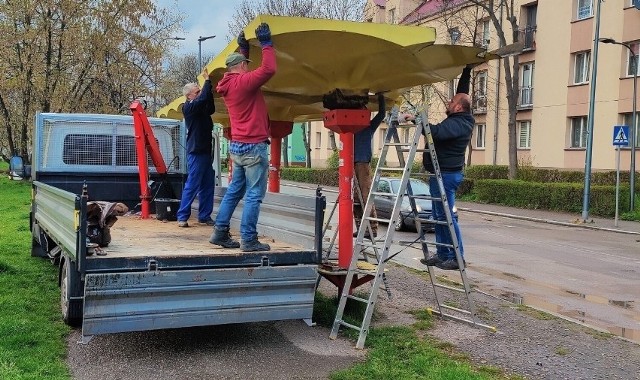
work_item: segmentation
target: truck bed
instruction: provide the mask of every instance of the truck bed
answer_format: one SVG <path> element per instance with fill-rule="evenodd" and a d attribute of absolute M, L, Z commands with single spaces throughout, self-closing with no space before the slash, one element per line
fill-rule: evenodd
<path fill-rule="evenodd" d="M 149 256 L 162 257 L 187 256 L 238 256 L 246 254 L 239 249 L 224 248 L 208 242 L 212 232 L 212 227 L 198 224 L 195 219 L 189 220 L 189 228 L 181 228 L 177 226 L 177 222 L 171 222 L 161 221 L 154 218 L 144 219 L 134 215 L 119 216 L 117 221 L 111 229 L 112 240 L 108 247 L 102 249 L 107 256 L 92 255 L 87 258 L 90 260 L 107 257 L 118 258 L 145 257 Z M 270 254 L 282 254 L 301 251 L 302 247 L 263 236 L 259 236 L 260 241 L 271 246 Z M 233 239 L 239 240 L 239 231 L 231 231 Z"/>

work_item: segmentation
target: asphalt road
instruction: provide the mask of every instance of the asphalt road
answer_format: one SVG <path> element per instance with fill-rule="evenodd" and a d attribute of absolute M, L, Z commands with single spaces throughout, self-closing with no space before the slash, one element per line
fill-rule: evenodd
<path fill-rule="evenodd" d="M 469 211 L 470 207 L 459 207 L 459 221 L 462 232 L 468 278 L 478 290 L 500 298 L 534 307 L 573 321 L 585 324 L 640 343 L 640 223 L 622 222 L 615 228 L 612 220 L 598 219 L 592 224 L 573 224 L 571 214 L 536 212 L 483 204 L 481 208 L 490 213 Z M 418 244 L 410 247 L 394 245 L 390 254 L 398 252 L 393 261 L 418 270 L 426 269 L 418 260 L 424 256 Z M 301 184 L 290 183 L 281 187 L 281 192 L 302 195 L 313 195 L 313 189 Z M 413 241 L 419 236 L 414 232 L 395 232 L 394 241 Z M 336 188 L 328 188 L 323 192 L 327 198 L 327 214 L 337 198 Z M 455 281 L 461 280 L 457 271 L 442 271 L 435 269 Z"/>

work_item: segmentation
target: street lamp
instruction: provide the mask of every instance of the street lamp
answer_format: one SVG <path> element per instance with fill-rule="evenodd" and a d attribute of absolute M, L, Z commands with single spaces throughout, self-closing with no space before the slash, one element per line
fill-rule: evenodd
<path fill-rule="evenodd" d="M 614 44 L 626 47 L 630 53 L 630 62 L 632 58 L 634 63 L 632 67 L 634 71 L 633 95 L 632 106 L 632 125 L 630 129 L 629 139 L 631 142 L 630 175 L 630 212 L 635 210 L 635 153 L 636 144 L 637 110 L 637 94 L 638 62 L 638 55 L 633 50 L 629 44 L 618 42 L 611 38 L 600 38 L 599 41 L 606 44 Z"/>
<path fill-rule="evenodd" d="M 204 36 L 206 37 L 199 36 L 198 40 L 199 48 L 198 63 L 199 61 L 199 70 L 202 70 L 202 64 L 201 49 L 201 45 L 203 41 L 217 37 L 214 35 L 210 36 Z"/>

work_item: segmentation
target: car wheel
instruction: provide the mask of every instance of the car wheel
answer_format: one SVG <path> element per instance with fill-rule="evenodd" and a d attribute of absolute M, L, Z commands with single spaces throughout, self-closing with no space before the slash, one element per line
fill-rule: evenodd
<path fill-rule="evenodd" d="M 402 215 L 400 214 L 399 214 L 393 223 L 394 229 L 396 231 L 403 231 L 405 228 L 404 219 Z"/>

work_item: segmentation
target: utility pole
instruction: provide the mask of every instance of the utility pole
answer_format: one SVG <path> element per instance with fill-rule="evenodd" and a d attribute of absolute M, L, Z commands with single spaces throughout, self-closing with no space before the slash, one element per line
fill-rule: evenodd
<path fill-rule="evenodd" d="M 594 114 L 597 66 L 599 40 L 600 18 L 600 10 L 602 0 L 596 0 L 597 2 L 595 25 L 595 34 L 593 50 L 593 59 L 589 106 L 588 123 L 588 131 L 585 163 L 585 167 L 583 201 L 582 218 L 584 222 L 587 222 L 589 214 L 589 207 L 591 172 L 592 155 L 593 145 Z"/>

